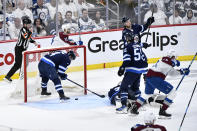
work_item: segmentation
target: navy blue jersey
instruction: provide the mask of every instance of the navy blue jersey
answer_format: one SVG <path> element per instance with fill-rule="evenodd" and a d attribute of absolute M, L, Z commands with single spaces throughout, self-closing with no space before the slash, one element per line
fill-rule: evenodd
<path fill-rule="evenodd" d="M 67 66 L 69 66 L 71 62 L 71 60 L 70 60 L 68 55 L 65 53 L 58 51 L 59 52 L 54 52 L 50 54 L 45 55 L 41 60 L 42 61 L 43 61 L 48 64 L 56 68 L 57 71 L 59 75 L 64 74 L 65 74 L 66 69 L 67 71 Z"/>
<path fill-rule="evenodd" d="M 126 46 L 130 43 L 135 43 L 137 44 L 141 43 L 141 38 L 140 33 L 144 32 L 148 27 L 148 25 L 146 24 L 144 25 L 132 24 L 131 29 L 125 28 L 124 29 L 122 32 L 122 39 L 124 42 L 124 46 Z"/>
<path fill-rule="evenodd" d="M 142 49 L 142 48 L 143 47 L 138 44 L 129 44 L 124 48 L 123 55 L 123 66 L 125 67 L 125 71 L 128 72 L 139 73 L 143 73 L 147 72 L 148 63 L 147 62 L 147 58 L 145 54 Z"/>

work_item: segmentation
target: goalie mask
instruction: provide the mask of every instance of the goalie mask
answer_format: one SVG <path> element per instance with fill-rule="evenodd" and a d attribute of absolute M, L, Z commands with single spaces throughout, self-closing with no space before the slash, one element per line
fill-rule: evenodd
<path fill-rule="evenodd" d="M 75 60 L 76 59 L 76 55 L 75 55 L 74 51 L 70 51 L 67 53 L 69 57 L 71 60 Z"/>

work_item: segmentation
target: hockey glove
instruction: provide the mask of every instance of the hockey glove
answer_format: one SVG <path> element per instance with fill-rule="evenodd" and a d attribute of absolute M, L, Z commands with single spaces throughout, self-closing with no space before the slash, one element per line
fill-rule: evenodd
<path fill-rule="evenodd" d="M 175 66 L 179 67 L 180 65 L 180 61 L 176 60 L 173 60 L 172 62 L 172 66 L 175 67 Z"/>
<path fill-rule="evenodd" d="M 83 41 L 79 41 L 75 42 L 76 44 L 77 45 L 83 45 Z"/>
<path fill-rule="evenodd" d="M 188 68 L 181 68 L 180 71 L 181 75 L 189 75 L 190 71 Z"/>
<path fill-rule="evenodd" d="M 67 78 L 67 74 L 61 74 L 60 76 L 61 80 L 66 80 Z"/>
<path fill-rule="evenodd" d="M 121 66 L 118 71 L 118 76 L 122 76 L 124 74 L 125 68 L 126 67 Z"/>
<path fill-rule="evenodd" d="M 142 43 L 143 48 L 145 48 L 145 49 L 151 46 L 151 44 L 146 43 Z"/>
<path fill-rule="evenodd" d="M 152 23 L 154 23 L 155 22 L 154 17 L 149 17 L 147 21 L 149 27 Z"/>

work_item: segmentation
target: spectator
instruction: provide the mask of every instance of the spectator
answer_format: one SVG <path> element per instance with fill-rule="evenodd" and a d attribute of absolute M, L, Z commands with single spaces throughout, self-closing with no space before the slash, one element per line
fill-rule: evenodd
<path fill-rule="evenodd" d="M 33 26 L 33 37 L 35 37 L 46 36 L 45 25 L 42 21 L 42 19 L 38 18 L 37 17 L 34 21 Z"/>
<path fill-rule="evenodd" d="M 125 16 L 130 18 L 131 20 L 132 18 L 132 22 L 135 23 L 137 22 L 137 17 L 134 17 L 139 15 L 136 13 L 134 9 L 137 5 L 138 4 L 136 4 L 131 0 L 119 0 L 120 14 L 120 16 Z"/>
<path fill-rule="evenodd" d="M 14 16 L 16 16 L 20 18 L 20 19 L 24 16 L 28 16 L 30 19 L 31 20 L 33 21 L 33 15 L 30 9 L 28 9 L 25 7 L 25 3 L 24 2 L 20 0 L 21 1 L 18 1 L 17 5 L 17 9 L 13 12 Z"/>
<path fill-rule="evenodd" d="M 94 21 L 95 22 L 96 30 L 103 30 L 107 29 L 104 21 L 101 17 L 101 15 L 100 11 L 97 11 L 96 13 L 96 17 Z"/>
<path fill-rule="evenodd" d="M 175 13 L 173 17 L 173 15 L 169 17 L 169 20 L 170 24 L 182 24 L 183 23 L 183 19 L 179 16 L 179 10 L 177 9 L 175 9 Z M 173 18 L 174 16 L 174 20 L 173 22 Z"/>
<path fill-rule="evenodd" d="M 183 18 L 183 22 L 184 24 L 189 23 L 196 23 L 197 21 L 195 17 L 194 18 L 194 14 L 192 10 L 190 9 L 189 9 L 186 14 L 187 15 Z"/>
<path fill-rule="evenodd" d="M 82 16 L 83 17 L 79 18 L 80 27 L 82 32 L 86 32 L 95 30 L 95 25 L 93 23 L 92 19 L 89 18 L 88 14 L 88 10 L 86 9 L 82 9 Z"/>
<path fill-rule="evenodd" d="M 9 24 L 7 25 L 14 24 L 14 20 L 15 16 L 13 12 L 13 5 L 11 3 L 7 2 L 6 5 L 6 22 Z"/>
<path fill-rule="evenodd" d="M 78 0 L 75 4 L 78 10 L 77 11 L 79 16 L 82 16 L 82 9 L 84 9 L 88 10 L 88 6 L 83 2 L 85 0 Z"/>
<path fill-rule="evenodd" d="M 72 12 L 71 11 L 67 11 L 65 16 L 65 20 L 63 25 L 69 25 L 70 29 L 70 33 L 74 33 L 77 32 L 78 28 L 77 22 L 73 19 L 72 18 Z"/>
<path fill-rule="evenodd" d="M 151 25 L 164 25 L 169 24 L 169 21 L 167 17 L 164 12 L 158 9 L 156 4 L 151 4 L 150 9 L 145 15 L 144 20 L 145 23 L 149 17 L 151 17 L 153 11 L 153 17 L 155 18 L 155 22 Z"/>
<path fill-rule="evenodd" d="M 152 4 L 156 4 L 158 9 L 163 11 L 164 13 L 165 9 L 165 3 L 164 3 L 166 0 L 149 0 L 149 3 Z M 170 0 L 167 0 L 168 1 Z"/>
<path fill-rule="evenodd" d="M 46 28 L 48 36 L 49 35 L 56 35 L 56 13 L 53 19 L 53 20 L 50 21 Z M 58 12 L 58 24 L 57 22 L 58 26 L 58 30 L 59 32 L 62 31 L 61 29 L 63 22 L 63 20 L 61 12 Z"/>
<path fill-rule="evenodd" d="M 64 0 L 64 1 L 59 7 L 59 11 L 63 14 L 61 15 L 65 15 L 67 11 L 71 11 L 73 15 L 73 18 L 77 17 L 77 9 L 76 5 L 70 2 L 70 0 Z"/>
<path fill-rule="evenodd" d="M 31 0 L 24 0 L 25 6 L 26 8 L 31 9 L 32 9 L 33 5 L 33 1 Z"/>
<path fill-rule="evenodd" d="M 96 0 L 95 5 L 97 7 L 104 7 L 104 5 L 102 1 L 103 0 Z"/>
<path fill-rule="evenodd" d="M 0 41 L 3 40 L 4 40 L 4 35 L 5 33 L 5 40 L 10 40 L 10 35 L 9 34 L 7 25 L 5 26 L 6 28 L 4 33 L 4 27 L 3 22 L 4 22 L 4 18 L 3 14 L 0 14 Z"/>
<path fill-rule="evenodd" d="M 33 15 L 34 19 L 38 18 L 42 19 L 43 22 L 47 25 L 49 20 L 52 18 L 50 18 L 49 9 L 44 5 L 44 1 L 42 0 L 37 0 L 37 2 L 34 6 L 32 10 L 33 11 Z"/>
<path fill-rule="evenodd" d="M 8 29 L 11 39 L 17 39 L 19 35 L 20 30 L 22 27 L 21 19 L 17 17 L 15 18 L 14 19 L 14 24 L 11 24 Z"/>
<path fill-rule="evenodd" d="M 56 11 L 56 0 L 51 0 L 50 3 L 46 3 L 46 5 L 50 12 L 50 18 L 54 18 Z"/>

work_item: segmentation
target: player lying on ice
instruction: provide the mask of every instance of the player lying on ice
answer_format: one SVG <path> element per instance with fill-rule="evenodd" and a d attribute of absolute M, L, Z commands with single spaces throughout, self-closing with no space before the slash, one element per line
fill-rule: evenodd
<path fill-rule="evenodd" d="M 60 98 L 60 102 L 64 102 L 65 100 L 70 99 L 70 98 L 64 95 L 64 92 L 61 84 L 61 80 L 66 80 L 67 76 L 67 74 L 65 74 L 65 72 L 70 64 L 72 60 L 75 60 L 76 56 L 74 52 L 72 51 L 67 52 L 69 53 L 64 53 L 60 51 L 57 51 L 46 55 L 42 58 L 41 59 L 38 65 L 38 67 L 41 79 L 41 89 L 42 87 L 41 95 L 51 95 L 51 93 L 49 92 L 47 92 L 47 84 L 49 80 L 49 79 L 54 83 L 56 91 L 58 92 Z"/>
<path fill-rule="evenodd" d="M 133 114 L 139 114 L 138 110 L 145 102 L 147 98 L 154 94 L 154 90 L 157 89 L 163 93 L 167 95 L 166 96 L 159 111 L 159 115 L 160 117 L 169 118 L 171 117 L 171 114 L 168 114 L 166 111 L 171 104 L 173 103 L 173 99 L 174 99 L 176 95 L 176 91 L 172 85 L 166 81 L 165 80 L 166 76 L 169 75 L 173 76 L 180 75 L 188 75 L 190 71 L 188 68 L 182 68 L 178 70 L 173 68 L 176 66 L 180 66 L 180 62 L 177 60 L 176 59 L 176 55 L 175 51 L 172 50 L 168 52 L 167 56 L 162 57 L 161 59 L 157 61 L 157 63 L 152 66 L 148 71 L 146 81 L 145 90 L 145 94 L 138 97 L 136 101 L 133 105 L 131 110 L 129 111 Z"/>

